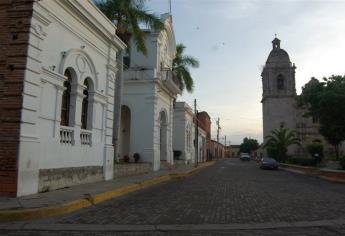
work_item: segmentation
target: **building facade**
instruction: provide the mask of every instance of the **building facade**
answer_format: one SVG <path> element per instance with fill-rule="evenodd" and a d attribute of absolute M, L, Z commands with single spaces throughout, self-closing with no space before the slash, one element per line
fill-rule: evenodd
<path fill-rule="evenodd" d="M 165 25 L 165 30 L 160 31 L 146 30 L 146 45 L 148 49 L 148 55 L 145 56 L 137 50 L 134 42 L 131 42 L 131 51 L 129 57 L 129 67 L 124 72 L 124 82 L 122 110 L 122 119 L 119 146 L 120 146 L 119 159 L 127 155 L 131 156 L 135 153 L 139 154 L 144 162 L 152 162 L 154 170 L 159 170 L 161 161 L 173 164 L 173 119 L 174 105 L 177 95 L 181 93 L 179 84 L 172 72 L 172 62 L 175 57 L 176 51 L 176 45 L 171 16 L 169 14 L 165 14 L 160 16 Z"/>
<path fill-rule="evenodd" d="M 1 3 L 0 17 L 2 30 L 7 35 L 1 35 L 0 44 L 6 53 L 1 54 L 0 72 L 1 82 L 0 90 L 1 118 L 1 140 L 0 195 L 19 196 L 66 187 L 71 185 L 113 178 L 113 147 L 112 142 L 113 124 L 114 86 L 117 69 L 116 58 L 117 53 L 125 48 L 125 44 L 115 36 L 115 27 L 98 9 L 91 0 L 51 0 L 49 1 L 23 1 L 17 6 L 7 3 Z M 13 20 L 13 24 L 6 24 L 4 18 Z M 12 37 L 11 41 L 2 40 L 9 35 Z M 10 147 L 9 151 L 5 151 L 6 147 Z M 6 129 L 11 131 L 6 134 Z"/>
<path fill-rule="evenodd" d="M 297 135 L 301 142 L 301 146 L 294 145 L 289 147 L 288 154 L 293 155 L 308 155 L 306 146 L 316 141 L 323 144 L 326 153 L 333 153 L 333 148 L 319 132 L 319 125 L 317 121 L 311 117 L 304 117 L 306 110 L 297 106 L 296 98 L 297 98 L 295 83 L 295 65 L 291 63 L 288 53 L 280 47 L 280 40 L 276 38 L 272 41 L 272 48 L 262 72 L 262 85 L 263 91 L 262 98 L 263 122 L 263 132 L 264 142 L 266 141 L 266 137 L 276 128 L 284 127 L 296 131 Z M 309 82 L 312 83 L 313 79 Z"/>
<path fill-rule="evenodd" d="M 220 143 L 215 140 L 211 140 L 210 151 L 210 155 L 211 153 L 212 158 L 218 159 L 226 157 L 225 156 L 225 147 L 224 145 Z"/>
<path fill-rule="evenodd" d="M 207 132 L 203 129 L 200 127 L 198 127 L 198 163 L 204 162 L 207 161 Z"/>
<path fill-rule="evenodd" d="M 198 118 L 198 126 L 202 128 L 206 133 L 206 160 L 211 160 L 212 158 L 210 153 L 211 147 L 211 119 L 207 112 L 205 111 L 201 111 L 203 112 L 198 112 L 197 116 Z"/>
<path fill-rule="evenodd" d="M 183 102 L 176 102 L 174 109 L 173 122 L 173 151 L 181 151 L 182 153 L 181 159 L 185 161 L 185 164 L 194 163 L 195 159 L 194 144 L 195 130 L 194 121 L 193 123 L 194 118 L 194 114 L 191 107 L 187 103 Z"/>
<path fill-rule="evenodd" d="M 272 42 L 273 47 L 269 55 L 261 75 L 262 77 L 262 84 L 263 92 L 262 97 L 263 121 L 263 131 L 264 141 L 266 141 L 266 137 L 275 129 L 280 127 L 284 127 L 295 130 L 296 124 L 296 104 L 295 100 L 296 96 L 295 81 L 295 65 L 291 63 L 288 53 L 280 47 L 280 40 L 276 38 Z"/>

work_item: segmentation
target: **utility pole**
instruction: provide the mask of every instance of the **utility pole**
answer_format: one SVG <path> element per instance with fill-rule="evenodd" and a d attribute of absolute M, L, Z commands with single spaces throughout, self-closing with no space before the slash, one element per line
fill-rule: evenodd
<path fill-rule="evenodd" d="M 219 132 L 221 128 L 220 127 L 220 118 L 218 118 L 217 122 L 216 120 L 217 130 L 217 141 L 219 144 Z"/>
<path fill-rule="evenodd" d="M 197 167 L 198 163 L 198 119 L 197 102 L 195 98 L 194 100 L 194 105 L 195 121 L 195 138 L 194 140 L 195 144 L 194 142 L 195 150 L 195 167 Z"/>
<path fill-rule="evenodd" d="M 169 10 L 170 16 L 172 13 L 172 5 L 171 0 L 169 0 Z"/>
<path fill-rule="evenodd" d="M 227 152 L 226 139 L 226 134 L 225 136 L 225 142 L 224 151 L 225 149 L 224 153 L 224 157 L 226 157 Z"/>

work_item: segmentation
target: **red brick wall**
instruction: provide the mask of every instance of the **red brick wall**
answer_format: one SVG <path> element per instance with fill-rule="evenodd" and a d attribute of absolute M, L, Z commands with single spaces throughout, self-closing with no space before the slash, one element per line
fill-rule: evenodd
<path fill-rule="evenodd" d="M 32 16 L 33 0 L 1 0 L 0 3 L 0 196 L 16 196 L 17 188 L 17 163 L 19 140 L 22 102 L 23 80 L 26 63 L 27 49 L 31 16 Z"/>

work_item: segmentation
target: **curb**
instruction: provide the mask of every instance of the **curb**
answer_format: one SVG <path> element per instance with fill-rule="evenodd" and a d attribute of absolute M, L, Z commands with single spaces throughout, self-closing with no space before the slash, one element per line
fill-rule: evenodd
<path fill-rule="evenodd" d="M 337 178 L 333 177 L 325 176 L 321 174 L 317 174 L 307 173 L 306 172 L 302 170 L 298 170 L 287 166 L 282 166 L 284 167 L 280 167 L 280 169 L 290 172 L 300 174 L 307 176 L 317 177 L 317 178 L 331 182 L 338 183 L 340 183 L 345 184 L 345 179 Z"/>
<path fill-rule="evenodd" d="M 0 221 L 30 220 L 61 215 L 73 212 L 78 210 L 84 208 L 118 197 L 123 196 L 132 192 L 143 189 L 165 182 L 172 180 L 184 179 L 191 176 L 212 165 L 215 164 L 215 161 L 204 164 L 186 173 L 173 173 L 164 175 L 150 179 L 135 183 L 106 192 L 97 194 L 86 198 L 73 201 L 69 202 L 59 205 L 48 207 L 37 208 L 21 210 L 0 210 Z"/>

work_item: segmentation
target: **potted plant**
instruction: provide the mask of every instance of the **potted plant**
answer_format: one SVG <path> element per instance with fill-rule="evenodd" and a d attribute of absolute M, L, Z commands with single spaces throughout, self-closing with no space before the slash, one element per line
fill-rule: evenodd
<path fill-rule="evenodd" d="M 130 159 L 128 155 L 125 155 L 123 159 L 123 160 L 125 163 L 129 163 Z"/>
<path fill-rule="evenodd" d="M 134 153 L 133 157 L 136 164 L 137 162 L 138 164 L 138 162 L 140 158 L 140 154 L 138 153 Z"/>

